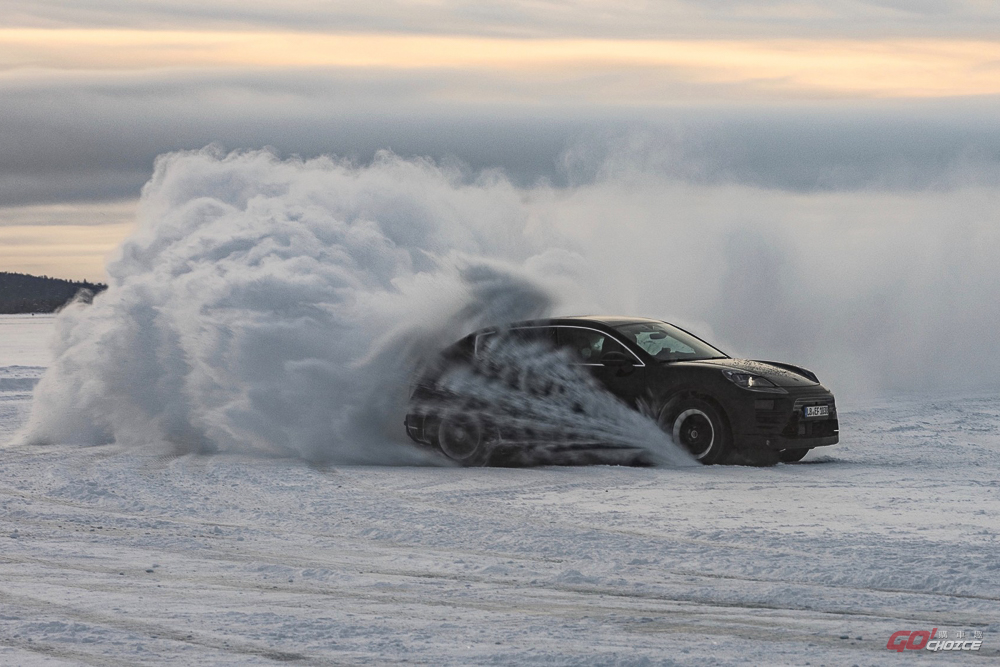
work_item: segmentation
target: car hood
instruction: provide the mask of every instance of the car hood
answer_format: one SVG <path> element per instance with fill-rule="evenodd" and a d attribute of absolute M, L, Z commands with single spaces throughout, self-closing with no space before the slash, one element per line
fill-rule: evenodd
<path fill-rule="evenodd" d="M 688 366 L 711 367 L 749 373 L 765 377 L 776 385 L 782 387 L 817 386 L 819 383 L 814 374 L 807 370 L 793 365 L 776 362 L 770 362 L 727 358 L 695 361 L 686 361 L 672 362 L 670 366 Z"/>

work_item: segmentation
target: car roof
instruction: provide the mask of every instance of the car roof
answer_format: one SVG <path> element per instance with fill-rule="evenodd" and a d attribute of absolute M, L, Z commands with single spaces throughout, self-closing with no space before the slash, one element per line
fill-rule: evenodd
<path fill-rule="evenodd" d="M 660 322 L 649 318 L 608 315 L 591 315 L 589 316 L 573 316 L 560 319 L 575 320 L 582 320 L 596 322 L 609 326 L 617 326 L 630 323 L 651 322 Z"/>
<path fill-rule="evenodd" d="M 509 327 L 542 326 L 584 324 L 597 324 L 612 327 L 630 323 L 647 322 L 658 322 L 648 318 L 620 316 L 597 315 L 599 316 L 569 316 L 512 322 L 504 326 Z M 498 327 L 489 327 L 483 331 L 496 329 Z"/>

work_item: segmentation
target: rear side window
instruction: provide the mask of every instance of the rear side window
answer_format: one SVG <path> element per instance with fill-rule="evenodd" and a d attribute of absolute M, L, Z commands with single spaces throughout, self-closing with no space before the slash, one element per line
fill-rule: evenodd
<path fill-rule="evenodd" d="M 467 361 L 471 360 L 473 356 L 474 340 L 474 336 L 467 336 L 442 351 L 442 356 L 446 359 L 461 361 Z"/>
<path fill-rule="evenodd" d="M 572 327 L 561 327 L 557 330 L 558 347 L 567 351 L 572 359 L 580 363 L 600 363 L 600 358 L 605 354 L 612 351 L 627 353 L 625 348 L 613 338 L 597 330 Z"/>
<path fill-rule="evenodd" d="M 480 334 L 476 339 L 475 344 L 476 356 L 483 357 L 492 345 L 502 345 L 508 343 L 519 345 L 532 346 L 536 345 L 551 348 L 556 346 L 555 330 L 550 327 L 523 327 Z"/>

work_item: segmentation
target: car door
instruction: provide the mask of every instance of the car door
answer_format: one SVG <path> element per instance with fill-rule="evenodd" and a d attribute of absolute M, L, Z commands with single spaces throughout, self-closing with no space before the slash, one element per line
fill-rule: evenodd
<path fill-rule="evenodd" d="M 584 368 L 594 376 L 607 390 L 632 406 L 645 392 L 645 365 L 636 355 L 612 335 L 594 328 L 567 325 L 556 327 L 556 338 L 558 347 L 568 352 L 573 364 Z"/>

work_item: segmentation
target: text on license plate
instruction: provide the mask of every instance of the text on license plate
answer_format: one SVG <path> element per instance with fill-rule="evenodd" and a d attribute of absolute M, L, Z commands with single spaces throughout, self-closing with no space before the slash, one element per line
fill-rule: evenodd
<path fill-rule="evenodd" d="M 815 417 L 825 417 L 829 416 L 829 406 L 825 405 L 821 405 L 817 406 L 806 406 L 804 409 L 804 413 L 806 418 Z"/>

